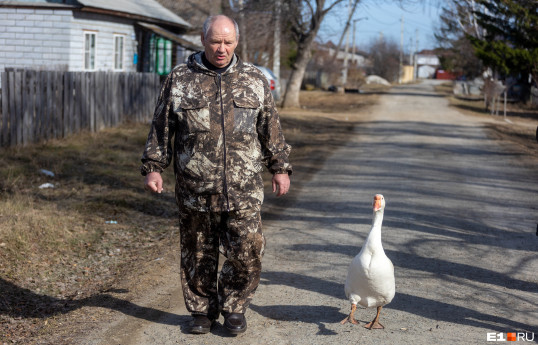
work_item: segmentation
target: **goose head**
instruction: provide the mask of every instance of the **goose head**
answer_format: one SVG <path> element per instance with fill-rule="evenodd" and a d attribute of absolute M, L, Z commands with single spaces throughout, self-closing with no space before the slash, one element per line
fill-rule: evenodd
<path fill-rule="evenodd" d="M 377 194 L 374 196 L 373 207 L 373 212 L 376 213 L 379 211 L 383 211 L 385 207 L 385 200 L 382 194 Z"/>

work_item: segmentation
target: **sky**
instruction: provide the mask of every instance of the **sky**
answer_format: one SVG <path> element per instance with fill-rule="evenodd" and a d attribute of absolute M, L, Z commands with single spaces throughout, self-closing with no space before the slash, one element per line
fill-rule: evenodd
<path fill-rule="evenodd" d="M 359 50 L 366 50 L 370 43 L 382 34 L 385 39 L 392 40 L 400 46 L 402 26 L 401 21 L 403 15 L 403 31 L 404 35 L 403 42 L 405 52 L 414 51 L 417 45 L 418 38 L 418 51 L 426 49 L 432 49 L 436 47 L 435 39 L 433 35 L 434 30 L 439 24 L 439 18 L 441 11 L 441 4 L 447 1 L 433 0 L 402 0 L 403 4 L 396 0 L 361 0 L 357 6 L 353 19 L 357 20 L 355 24 L 355 41 Z M 344 29 L 348 14 L 347 1 L 327 14 L 318 34 L 318 38 L 323 42 L 330 40 L 337 44 Z M 350 43 L 352 38 L 352 27 L 350 33 Z M 342 46 L 346 43 L 344 39 Z"/>

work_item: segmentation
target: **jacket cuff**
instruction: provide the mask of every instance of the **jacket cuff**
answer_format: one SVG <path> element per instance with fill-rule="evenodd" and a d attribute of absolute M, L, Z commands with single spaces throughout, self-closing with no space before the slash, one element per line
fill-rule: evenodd
<path fill-rule="evenodd" d="M 270 172 L 273 174 L 285 174 L 292 175 L 293 170 L 290 164 L 286 164 L 286 166 L 277 168 L 278 169 L 270 169 Z"/>
<path fill-rule="evenodd" d="M 144 176 L 152 172 L 157 172 L 162 173 L 163 171 L 163 169 L 158 166 L 154 164 L 149 163 L 145 163 L 140 167 L 141 175 Z"/>

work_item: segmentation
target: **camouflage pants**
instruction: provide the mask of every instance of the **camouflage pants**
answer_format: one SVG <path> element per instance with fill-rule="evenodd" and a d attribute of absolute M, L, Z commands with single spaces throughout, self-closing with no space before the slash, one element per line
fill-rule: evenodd
<path fill-rule="evenodd" d="M 259 209 L 250 209 L 227 212 L 201 212 L 190 210 L 180 209 L 181 259 L 181 283 L 186 306 L 191 314 L 203 314 L 213 319 L 218 318 L 220 312 L 244 313 L 253 297 L 260 280 L 261 268 L 261 262 L 265 245 L 265 239 L 261 230 L 261 219 Z M 223 254 L 226 259 L 218 275 L 219 252 Z"/>

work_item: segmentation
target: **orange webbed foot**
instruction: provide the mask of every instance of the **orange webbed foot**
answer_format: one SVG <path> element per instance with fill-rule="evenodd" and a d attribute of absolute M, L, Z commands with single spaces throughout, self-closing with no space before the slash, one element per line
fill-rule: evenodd
<path fill-rule="evenodd" d="M 372 329 L 384 329 L 384 326 L 378 322 L 371 322 L 365 325 L 364 326 L 364 327 L 371 330 Z"/>

